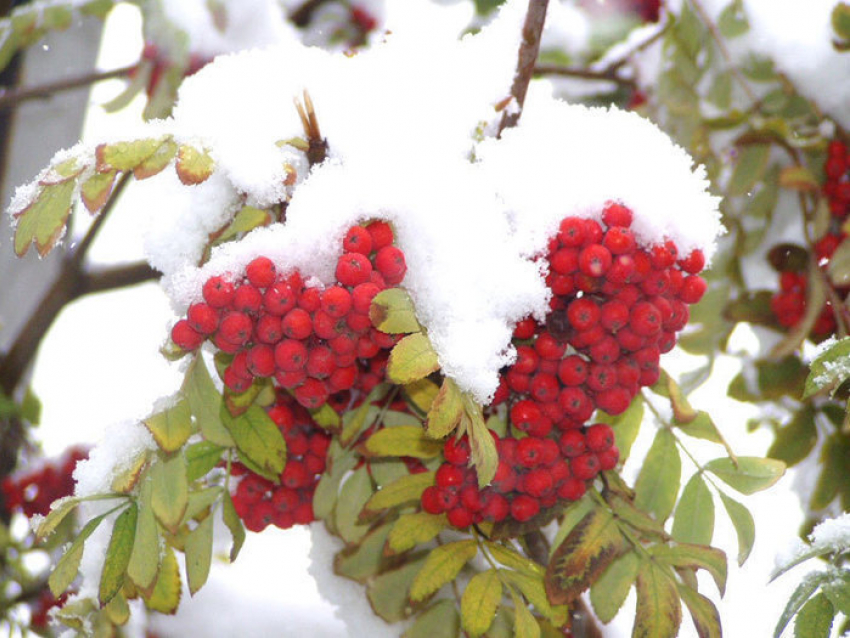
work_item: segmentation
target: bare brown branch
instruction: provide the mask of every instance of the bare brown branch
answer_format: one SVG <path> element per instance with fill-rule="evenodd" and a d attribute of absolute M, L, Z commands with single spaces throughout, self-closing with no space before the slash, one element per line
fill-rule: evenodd
<path fill-rule="evenodd" d="M 31 87 L 19 87 L 7 89 L 0 89 L 0 111 L 14 108 L 25 101 L 48 98 L 57 93 L 94 84 L 104 80 L 127 77 L 136 67 L 135 65 L 109 71 L 94 72 L 80 76 L 66 79 Z"/>

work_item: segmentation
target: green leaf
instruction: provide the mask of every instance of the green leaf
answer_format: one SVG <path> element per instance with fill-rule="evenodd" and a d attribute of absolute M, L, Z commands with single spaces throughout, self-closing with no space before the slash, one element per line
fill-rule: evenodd
<path fill-rule="evenodd" d="M 37 540 L 42 541 L 51 534 L 68 515 L 82 502 L 80 498 L 70 496 L 55 500 L 51 505 L 49 514 L 41 520 L 36 530 L 36 536 Z"/>
<path fill-rule="evenodd" d="M 154 438 L 160 448 L 164 451 L 169 453 L 174 452 L 182 447 L 188 439 L 192 432 L 191 409 L 188 400 L 181 400 L 162 411 L 147 418 L 143 422 Z"/>
<path fill-rule="evenodd" d="M 619 415 L 615 416 L 608 415 L 600 410 L 598 416 L 597 421 L 609 424 L 615 432 L 616 444 L 620 452 L 620 459 L 624 462 L 629 456 L 633 444 L 637 437 L 643 420 L 645 408 L 642 395 L 638 394 L 634 398 L 627 409 Z"/>
<path fill-rule="evenodd" d="M 685 394 L 675 380 L 664 371 L 662 370 L 660 378 L 656 384 L 652 386 L 652 391 L 668 398 L 673 412 L 674 419 L 678 424 L 685 425 L 696 419 L 698 413 L 690 404 Z"/>
<path fill-rule="evenodd" d="M 383 573 L 370 582 L 367 588 L 367 595 L 372 608 L 378 616 L 391 623 L 400 621 L 408 617 L 412 611 L 408 596 L 409 589 L 412 581 L 421 568 L 425 558 L 419 558 L 400 567 Z"/>
<path fill-rule="evenodd" d="M 748 557 L 752 549 L 755 538 L 755 526 L 753 517 L 747 508 L 719 490 L 720 498 L 729 517 L 736 531 L 738 542 L 738 565 L 742 566 Z"/>
<path fill-rule="evenodd" d="M 553 607 L 548 598 L 543 581 L 543 574 L 537 574 L 531 575 L 517 571 L 505 570 L 500 570 L 500 575 L 510 584 L 518 588 L 529 602 L 533 605 L 538 613 L 549 618 L 556 618 L 559 624 L 565 624 L 567 620 L 567 607 L 563 606 Z"/>
<path fill-rule="evenodd" d="M 83 553 L 85 542 L 104 519 L 119 508 L 115 508 L 89 521 L 75 538 L 70 546 L 59 560 L 48 578 L 48 585 L 52 594 L 57 598 L 70 587 L 78 572 Z"/>
<path fill-rule="evenodd" d="M 697 473 L 693 475 L 686 485 L 676 508 L 672 529 L 672 535 L 678 542 L 705 545 L 710 544 L 713 535 L 715 518 L 714 500 L 701 474 Z"/>
<path fill-rule="evenodd" d="M 741 0 L 733 0 L 720 14 L 717 24 L 718 30 L 723 37 L 729 39 L 742 35 L 749 30 L 749 25 L 743 7 Z"/>
<path fill-rule="evenodd" d="M 400 553 L 411 549 L 417 545 L 431 540 L 447 527 L 447 522 L 444 515 L 436 515 L 425 512 L 418 512 L 402 515 L 395 523 L 388 537 L 387 546 L 389 553 Z"/>
<path fill-rule="evenodd" d="M 355 471 L 343 484 L 335 510 L 335 523 L 338 534 L 348 543 L 356 542 L 363 537 L 370 527 L 368 524 L 359 524 L 358 521 L 362 510 L 365 504 L 375 491 L 367 467 L 363 465 Z"/>
<path fill-rule="evenodd" d="M 845 570 L 835 574 L 834 578 L 822 585 L 822 591 L 828 598 L 836 610 L 847 616 L 850 611 L 850 574 Z"/>
<path fill-rule="evenodd" d="M 337 553 L 334 558 L 334 571 L 338 574 L 364 584 L 371 578 L 382 571 L 387 567 L 388 559 L 384 555 L 384 549 L 392 524 L 385 524 L 368 532 L 360 541 L 358 545 L 352 545 Z"/>
<path fill-rule="evenodd" d="M 434 594 L 444 585 L 454 580 L 467 562 L 477 555 L 477 544 L 475 540 L 462 540 L 437 547 L 429 553 L 422 568 L 413 581 L 410 588 L 410 597 L 413 602 L 418 602 Z"/>
<path fill-rule="evenodd" d="M 193 595 L 206 583 L 210 570 L 213 548 L 213 516 L 208 516 L 199 522 L 198 526 L 187 535 L 184 547 L 187 576 L 190 593 Z"/>
<path fill-rule="evenodd" d="M 550 601 L 554 604 L 569 604 L 594 583 L 613 561 L 628 549 L 628 544 L 619 529 L 616 520 L 607 508 L 595 508 L 586 514 L 584 518 L 577 524 L 553 553 L 547 567 L 545 586 Z"/>
<path fill-rule="evenodd" d="M 436 602 L 425 611 L 420 614 L 414 624 L 403 634 L 403 638 L 457 638 L 460 631 L 460 617 L 455 604 L 452 600 L 443 599 Z"/>
<path fill-rule="evenodd" d="M 178 177 L 183 184 L 188 186 L 199 184 L 207 180 L 213 172 L 215 168 L 215 163 L 211 156 L 205 151 L 201 151 L 189 145 L 179 145 L 177 153 L 176 169 Z"/>
<path fill-rule="evenodd" d="M 96 173 L 81 184 L 80 196 L 85 206 L 89 212 L 94 214 L 101 210 L 108 200 L 112 192 L 117 172 L 115 171 L 111 171 L 104 173 Z"/>
<path fill-rule="evenodd" d="M 462 627 L 471 638 L 476 638 L 488 630 L 492 623 L 499 603 L 502 597 L 502 584 L 496 569 L 490 569 L 486 571 L 476 574 L 469 582 L 461 598 L 461 619 Z"/>
<path fill-rule="evenodd" d="M 514 634 L 516 638 L 540 638 L 540 628 L 531 612 L 514 590 L 510 587 L 509 591 L 514 605 L 515 617 Z"/>
<path fill-rule="evenodd" d="M 216 243 L 223 243 L 252 230 L 257 227 L 269 225 L 275 219 L 270 211 L 249 206 L 245 206 L 237 212 L 230 223 L 216 238 Z"/>
<path fill-rule="evenodd" d="M 418 426 L 396 426 L 398 427 L 383 428 L 372 434 L 361 448 L 362 453 L 367 457 L 408 456 L 416 458 L 431 458 L 440 454 L 443 447 L 442 442 L 436 441 L 427 437 L 422 427 Z"/>
<path fill-rule="evenodd" d="M 34 201 L 22 210 L 12 214 L 16 221 L 14 246 L 16 255 L 21 258 L 34 242 L 39 255 L 43 257 L 50 252 L 64 232 L 70 214 L 75 183 L 71 180 L 57 184 L 44 186 Z"/>
<path fill-rule="evenodd" d="M 551 556 L 560 546 L 569 534 L 596 506 L 592 500 L 588 498 L 582 498 L 581 500 L 574 502 L 567 507 L 565 511 L 559 528 L 552 542 L 550 552 L 550 562 Z"/>
<path fill-rule="evenodd" d="M 222 447 L 208 441 L 201 441 L 187 447 L 185 454 L 187 462 L 187 479 L 192 482 L 204 476 L 214 468 L 220 461 L 225 449 Z"/>
<path fill-rule="evenodd" d="M 614 561 L 591 586 L 590 593 L 590 598 L 593 609 L 600 621 L 606 624 L 612 621 L 622 606 L 637 576 L 639 565 L 639 559 L 635 553 L 629 552 Z"/>
<path fill-rule="evenodd" d="M 507 547 L 495 542 L 486 542 L 485 544 L 488 551 L 494 559 L 503 565 L 526 575 L 534 577 L 542 577 L 545 573 L 545 569 L 539 564 L 515 550 L 512 545 Z"/>
<path fill-rule="evenodd" d="M 203 359 L 202 355 L 197 353 L 187 369 L 182 388 L 182 391 L 186 397 L 203 436 L 209 442 L 224 447 L 230 447 L 234 446 L 234 440 L 222 422 L 221 415 L 223 400 L 210 376 Z"/>
<path fill-rule="evenodd" d="M 451 378 L 445 377 L 428 413 L 426 427 L 428 435 L 436 439 L 444 438 L 454 431 L 460 422 L 464 412 L 463 394 Z"/>
<path fill-rule="evenodd" d="M 422 333 L 415 333 L 405 337 L 395 345 L 390 354 L 387 369 L 387 375 L 389 379 L 398 384 L 408 384 L 423 378 L 440 369 L 437 354 L 426 335 Z"/>
<path fill-rule="evenodd" d="M 314 493 L 313 504 L 314 515 L 319 520 L 329 521 L 332 512 L 337 502 L 340 483 L 345 475 L 354 467 L 358 460 L 352 450 L 342 450 L 337 440 L 332 440 L 328 453 L 329 469 L 321 476 Z"/>
<path fill-rule="evenodd" d="M 845 2 L 839 2 L 833 9 L 831 15 L 831 21 L 833 29 L 838 37 L 843 40 L 850 40 L 850 5 Z"/>
<path fill-rule="evenodd" d="M 699 638 L 722 638 L 722 633 L 719 612 L 713 603 L 707 598 L 688 586 L 679 584 L 678 588 L 679 596 L 688 608 Z"/>
<path fill-rule="evenodd" d="M 161 566 L 156 583 L 150 595 L 145 598 L 145 602 L 148 609 L 166 614 L 174 614 L 178 608 L 182 594 L 180 573 L 177 559 L 174 552 L 170 547 L 166 546 Z"/>
<path fill-rule="evenodd" d="M 106 605 L 120 590 L 124 583 L 126 574 L 134 544 L 138 510 L 136 504 L 132 503 L 116 519 L 106 553 L 100 581 L 98 598 L 101 606 Z"/>
<path fill-rule="evenodd" d="M 137 503 L 138 509 L 134 542 L 127 569 L 127 574 L 136 586 L 148 592 L 154 584 L 160 565 L 160 536 L 151 502 L 152 496 L 152 480 L 145 480 L 141 486 Z"/>
<path fill-rule="evenodd" d="M 706 97 L 709 101 L 720 109 L 726 111 L 731 105 L 731 101 L 733 85 L 733 80 L 731 72 L 719 72 L 714 77 Z"/>
<path fill-rule="evenodd" d="M 790 466 L 802 461 L 813 450 L 818 438 L 815 422 L 815 411 L 812 403 L 804 403 L 794 415 L 788 424 L 777 429 L 775 438 L 768 451 L 767 456 L 781 461 Z"/>
<path fill-rule="evenodd" d="M 783 475 L 785 471 L 785 464 L 778 460 L 755 457 L 738 457 L 736 466 L 730 458 L 721 458 L 710 461 L 705 465 L 705 469 L 711 472 L 734 489 L 744 494 L 749 495 L 768 488 L 777 482 Z"/>
<path fill-rule="evenodd" d="M 226 409 L 222 409 L 220 415 L 224 425 L 230 433 L 240 453 L 258 468 L 258 473 L 277 483 L 286 463 L 286 444 L 283 436 L 277 426 L 268 415 L 264 409 L 257 405 L 251 405 L 245 412 L 236 417 L 232 417 Z"/>
<path fill-rule="evenodd" d="M 157 139 L 146 138 L 132 141 L 125 141 L 99 145 L 96 149 L 97 172 L 104 173 L 111 171 L 125 172 L 130 171 L 153 155 L 164 142 L 164 138 Z"/>
<path fill-rule="evenodd" d="M 657 433 L 644 461 L 635 484 L 635 504 L 637 508 L 653 514 L 659 522 L 665 521 L 670 515 L 674 507 L 679 489 L 681 473 L 681 460 L 673 434 L 668 429 L 660 429 Z"/>
<path fill-rule="evenodd" d="M 403 475 L 373 495 L 365 505 L 365 509 L 374 512 L 419 500 L 423 491 L 429 486 L 434 484 L 434 472 L 424 472 L 416 474 L 407 474 Z"/>
<path fill-rule="evenodd" d="M 161 459 L 151 467 L 152 492 L 151 499 L 152 508 L 159 522 L 172 533 L 176 533 L 188 505 L 188 483 L 186 473 L 186 462 L 182 454 L 178 453 L 168 458 Z"/>
<path fill-rule="evenodd" d="M 820 351 L 810 365 L 810 371 L 805 382 L 805 388 L 802 399 L 806 399 L 826 388 L 836 389 L 840 384 L 850 376 L 850 337 L 844 337 L 824 350 Z"/>
<path fill-rule="evenodd" d="M 376 386 L 367 396 L 359 407 L 355 410 L 346 411 L 342 419 L 343 426 L 340 436 L 340 444 L 345 447 L 355 440 L 366 430 L 373 425 L 380 414 L 382 410 L 374 404 L 384 399 L 389 389 L 389 385 L 383 383 Z"/>
<path fill-rule="evenodd" d="M 727 187 L 727 195 L 738 196 L 748 194 L 762 177 L 767 167 L 771 148 L 769 144 L 747 144 L 741 150 Z"/>
<path fill-rule="evenodd" d="M 229 556 L 230 562 L 235 561 L 240 551 L 246 537 L 246 534 L 244 526 L 234 507 L 231 496 L 225 492 L 222 505 L 222 513 L 223 521 L 230 532 L 233 542 Z"/>
<path fill-rule="evenodd" d="M 713 442 L 714 443 L 723 444 L 723 438 L 709 414 L 703 411 L 699 411 L 695 419 L 686 425 L 679 426 L 679 429 L 685 434 L 692 437 Z"/>
<path fill-rule="evenodd" d="M 414 333 L 421 332 L 422 328 L 416 317 L 414 304 L 407 291 L 402 288 L 389 288 L 378 293 L 372 301 L 369 313 L 373 326 L 384 333 L 393 334 Z"/>
<path fill-rule="evenodd" d="M 425 378 L 404 386 L 404 394 L 412 405 L 423 414 L 428 414 L 440 389 L 438 385 L 426 378 Z"/>
<path fill-rule="evenodd" d="M 675 582 L 670 574 L 654 561 L 643 561 L 640 566 L 636 582 L 637 602 L 633 634 L 633 638 L 667 638 L 677 635 L 682 619 L 681 605 Z"/>
<path fill-rule="evenodd" d="M 674 546 L 660 545 L 652 547 L 650 551 L 654 558 L 676 568 L 705 569 L 713 578 L 721 595 L 724 596 L 727 576 L 727 563 L 725 553 L 718 549 L 702 545 L 696 545 L 684 543 L 680 543 Z"/>
<path fill-rule="evenodd" d="M 104 608 L 104 612 L 111 623 L 119 626 L 127 623 L 130 616 L 130 609 L 127 600 L 122 592 L 118 592 Z"/>
<path fill-rule="evenodd" d="M 795 638 L 829 638 L 836 611 L 827 596 L 822 592 L 809 599 L 799 612 L 795 621 Z"/>
<path fill-rule="evenodd" d="M 495 475 L 498 465 L 499 459 L 495 441 L 487 427 L 482 414 L 482 408 L 468 395 L 463 394 L 464 414 L 463 418 L 471 452 L 471 459 L 477 473 L 479 489 L 489 485 Z"/>
<path fill-rule="evenodd" d="M 824 572 L 815 572 L 805 576 L 790 597 L 783 612 L 778 621 L 774 633 L 774 638 L 779 638 L 790 621 L 819 588 L 821 584 L 828 580 L 829 576 Z"/>

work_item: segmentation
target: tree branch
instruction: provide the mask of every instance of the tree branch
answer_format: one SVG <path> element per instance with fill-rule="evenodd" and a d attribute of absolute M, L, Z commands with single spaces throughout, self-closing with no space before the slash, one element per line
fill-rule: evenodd
<path fill-rule="evenodd" d="M 289 14 L 289 19 L 297 26 L 302 28 L 308 25 L 311 20 L 314 13 L 324 4 L 329 0 L 306 0 L 305 2 Z"/>
<path fill-rule="evenodd" d="M 570 77 L 598 81 L 607 81 L 616 83 L 631 88 L 636 88 L 636 82 L 631 79 L 622 77 L 617 73 L 618 67 L 614 67 L 601 71 L 594 71 L 589 69 L 554 65 L 538 65 L 534 67 L 534 75 L 553 75 L 563 77 Z"/>
<path fill-rule="evenodd" d="M 504 130 L 514 126 L 518 123 L 524 103 L 530 81 L 534 72 L 534 68 L 538 57 L 542 33 L 545 22 L 548 0 L 530 0 L 522 32 L 522 41 L 519 49 L 517 69 L 511 89 L 511 96 L 516 100 L 517 108 L 504 114 L 499 129 L 499 138 Z"/>
<path fill-rule="evenodd" d="M 136 65 L 107 71 L 94 72 L 74 78 L 70 78 L 31 87 L 20 87 L 5 89 L 0 89 L 0 111 L 14 108 L 23 102 L 40 98 L 47 98 L 57 93 L 93 84 L 103 80 L 126 77 L 135 69 Z"/>

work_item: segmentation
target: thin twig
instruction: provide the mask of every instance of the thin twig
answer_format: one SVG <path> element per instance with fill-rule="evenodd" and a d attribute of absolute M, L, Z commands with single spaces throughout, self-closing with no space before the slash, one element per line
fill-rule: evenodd
<path fill-rule="evenodd" d="M 589 69 L 563 66 L 557 65 L 537 65 L 534 69 L 534 75 L 553 75 L 561 77 L 571 77 L 588 80 L 613 82 L 631 88 L 636 88 L 636 82 L 632 79 L 622 77 L 615 71 L 620 67 L 614 67 L 601 71 L 594 71 Z"/>
<path fill-rule="evenodd" d="M 510 92 L 516 103 L 516 107 L 504 113 L 499 129 L 499 137 L 506 128 L 514 127 L 518 123 L 527 92 L 528 86 L 533 75 L 539 52 L 541 38 L 546 16 L 548 0 L 529 0 L 529 3 L 522 32 L 522 41 L 519 49 L 517 69 Z"/>
<path fill-rule="evenodd" d="M 290 13 L 289 18 L 295 25 L 302 28 L 308 25 L 311 20 L 314 13 L 324 4 L 329 0 L 308 0 Z"/>
<path fill-rule="evenodd" d="M 0 111 L 14 108 L 23 102 L 40 98 L 47 98 L 57 93 L 90 85 L 105 80 L 126 77 L 135 70 L 136 65 L 107 71 L 93 72 L 84 75 L 30 87 L 20 87 L 5 89 L 0 89 Z"/>

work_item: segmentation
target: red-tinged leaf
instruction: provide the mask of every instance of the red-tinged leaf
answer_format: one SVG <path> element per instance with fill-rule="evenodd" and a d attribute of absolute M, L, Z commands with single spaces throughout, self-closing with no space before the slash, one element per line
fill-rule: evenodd
<path fill-rule="evenodd" d="M 552 604 L 569 604 L 596 581 L 609 565 L 629 547 L 610 511 L 604 508 L 594 508 L 576 525 L 552 555 L 547 570 L 545 580 L 546 591 Z"/>
<path fill-rule="evenodd" d="M 113 527 L 111 538 L 107 548 L 100 581 L 98 597 L 101 607 L 105 605 L 119 592 L 125 581 L 126 574 L 134 544 L 138 511 L 136 504 L 134 502 L 118 516 Z"/>
<path fill-rule="evenodd" d="M 373 325 L 380 331 L 391 334 L 400 334 L 421 332 L 422 328 L 416 317 L 414 304 L 407 291 L 402 288 L 390 288 L 379 293 L 373 300 L 369 311 L 369 315 Z"/>
<path fill-rule="evenodd" d="M 96 172 L 103 173 L 113 171 L 128 172 L 133 170 L 147 159 L 152 156 L 163 143 L 163 139 L 146 138 L 138 140 L 124 141 L 99 145 L 96 149 Z"/>
<path fill-rule="evenodd" d="M 721 595 L 724 596 L 727 576 L 727 562 L 725 553 L 721 550 L 709 546 L 680 543 L 673 546 L 662 545 L 654 546 L 650 551 L 657 560 L 676 568 L 705 569 L 713 578 Z"/>
<path fill-rule="evenodd" d="M 476 540 L 462 540 L 439 546 L 429 553 L 421 570 L 414 579 L 410 588 L 410 597 L 413 602 L 418 602 L 434 594 L 444 585 L 454 580 L 466 563 L 476 556 L 478 551 Z"/>
<path fill-rule="evenodd" d="M 178 177 L 184 185 L 195 185 L 203 182 L 210 177 L 215 167 L 215 163 L 211 156 L 205 151 L 201 151 L 189 145 L 181 145 L 178 149 L 176 167 Z"/>
<path fill-rule="evenodd" d="M 38 184 L 44 186 L 58 184 L 76 178 L 82 173 L 85 168 L 85 164 L 80 164 L 77 159 L 73 157 L 55 166 L 51 166 L 45 175 L 40 178 Z"/>
<path fill-rule="evenodd" d="M 146 179 L 159 173 L 167 167 L 177 154 L 177 144 L 170 139 L 165 139 L 156 149 L 153 153 L 138 164 L 133 170 L 134 177 L 138 180 Z"/>
<path fill-rule="evenodd" d="M 440 454 L 443 444 L 428 438 L 421 426 L 400 426 L 381 429 L 371 435 L 361 447 L 362 453 L 369 457 L 406 456 L 417 458 L 432 458 Z"/>
<path fill-rule="evenodd" d="M 460 422 L 464 412 L 463 395 L 452 378 L 446 377 L 443 381 L 427 415 L 426 428 L 429 436 L 438 439 L 448 436 L 457 426 Z"/>
<path fill-rule="evenodd" d="M 81 198 L 85 206 L 90 213 L 94 214 L 101 210 L 108 200 L 112 192 L 117 174 L 117 171 L 111 171 L 104 173 L 96 173 L 81 184 Z"/>
<path fill-rule="evenodd" d="M 718 610 L 710 600 L 693 589 L 685 585 L 679 585 L 678 590 L 681 599 L 687 606 L 699 638 L 722 638 L 721 624 Z"/>
<path fill-rule="evenodd" d="M 806 192 L 816 192 L 821 188 L 820 184 L 811 171 L 807 168 L 803 166 L 787 166 L 780 171 L 779 182 L 780 186 L 788 189 Z"/>
<path fill-rule="evenodd" d="M 394 382 L 400 384 L 408 384 L 423 378 L 440 369 L 437 354 L 426 335 L 422 333 L 415 333 L 405 337 L 395 345 L 390 354 L 387 367 L 387 376 Z"/>
<path fill-rule="evenodd" d="M 476 638 L 486 632 L 492 625 L 498 605 L 502 597 L 502 584 L 497 570 L 491 569 L 475 575 L 469 582 L 461 598 L 461 622 L 464 629 L 471 638 Z"/>
<path fill-rule="evenodd" d="M 157 580 L 151 594 L 145 598 L 145 603 L 148 609 L 161 613 L 171 615 L 175 614 L 181 600 L 182 592 L 179 566 L 174 550 L 166 546 Z"/>
<path fill-rule="evenodd" d="M 681 605 L 675 581 L 671 574 L 653 561 L 646 561 L 641 564 L 638 574 L 636 586 L 637 592 L 637 602 L 633 638 L 670 638 L 677 635 L 682 619 Z"/>
<path fill-rule="evenodd" d="M 66 181 L 54 185 L 44 186 L 34 200 L 24 209 L 13 214 L 16 221 L 14 246 L 17 257 L 22 257 L 34 242 L 40 257 L 49 253 L 64 233 L 71 208 L 75 185 L 73 181 Z"/>

